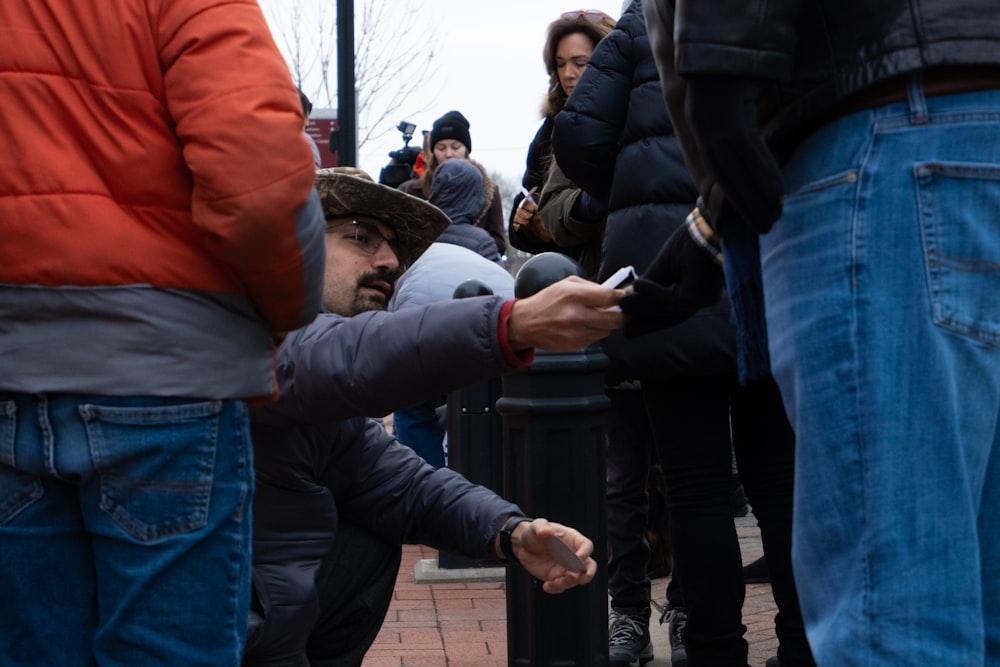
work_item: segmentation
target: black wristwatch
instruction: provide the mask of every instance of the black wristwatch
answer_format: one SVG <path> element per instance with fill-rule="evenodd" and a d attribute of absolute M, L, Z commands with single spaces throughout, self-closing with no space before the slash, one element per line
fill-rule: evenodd
<path fill-rule="evenodd" d="M 519 561 L 513 553 L 512 534 L 516 527 L 520 523 L 532 521 L 532 519 L 524 516 L 517 516 L 509 518 L 499 533 L 499 547 L 505 561 L 511 563 Z"/>

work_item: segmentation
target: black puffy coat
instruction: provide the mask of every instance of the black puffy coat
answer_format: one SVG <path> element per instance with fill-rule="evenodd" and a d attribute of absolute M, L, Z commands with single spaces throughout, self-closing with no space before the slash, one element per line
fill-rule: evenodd
<path fill-rule="evenodd" d="M 555 116 L 552 145 L 556 161 L 565 174 L 584 190 L 609 203 L 599 279 L 604 279 L 622 266 L 632 265 L 641 273 L 694 206 L 698 193 L 685 165 L 681 148 L 672 128 L 646 32 L 640 2 L 635 0 L 626 10 L 613 31 L 598 44 L 585 71 L 562 111 Z M 681 325 L 627 340 L 619 332 L 606 339 L 603 346 L 611 361 L 611 379 L 691 375 L 716 375 L 735 372 L 735 330 L 730 322 L 729 303 L 725 297 L 717 305 L 702 310 Z"/>

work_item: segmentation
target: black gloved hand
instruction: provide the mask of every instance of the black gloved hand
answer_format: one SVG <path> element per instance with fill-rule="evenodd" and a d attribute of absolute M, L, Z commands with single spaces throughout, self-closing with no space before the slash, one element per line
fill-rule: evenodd
<path fill-rule="evenodd" d="M 780 168 L 773 154 L 763 141 L 758 130 L 757 99 L 760 87 L 754 81 L 737 77 L 713 75 L 702 75 L 689 78 L 685 102 L 685 118 L 694 137 L 700 156 L 736 212 L 758 233 L 767 233 L 781 214 L 782 177 Z"/>
<path fill-rule="evenodd" d="M 716 303 L 721 295 L 724 279 L 723 270 L 708 250 L 697 243 L 691 236 L 686 225 L 681 225 L 672 233 L 650 265 L 632 285 L 633 291 L 621 299 L 620 308 L 631 317 L 623 330 L 625 337 L 633 337 L 678 324 L 692 316 L 697 310 Z"/>
<path fill-rule="evenodd" d="M 605 218 L 608 212 L 608 207 L 606 203 L 600 199 L 591 195 L 585 191 L 581 191 L 574 202 L 571 211 L 571 216 L 583 222 L 592 223 L 599 223 Z"/>

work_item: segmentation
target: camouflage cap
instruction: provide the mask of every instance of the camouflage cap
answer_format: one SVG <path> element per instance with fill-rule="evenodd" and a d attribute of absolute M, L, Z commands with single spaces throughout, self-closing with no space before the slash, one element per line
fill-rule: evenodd
<path fill-rule="evenodd" d="M 438 208 L 424 200 L 376 182 L 363 170 L 352 167 L 336 167 L 317 170 L 315 184 L 326 218 L 337 217 L 364 216 L 376 219 L 390 226 L 395 232 L 410 264 L 420 256 L 450 223 L 448 216 Z"/>

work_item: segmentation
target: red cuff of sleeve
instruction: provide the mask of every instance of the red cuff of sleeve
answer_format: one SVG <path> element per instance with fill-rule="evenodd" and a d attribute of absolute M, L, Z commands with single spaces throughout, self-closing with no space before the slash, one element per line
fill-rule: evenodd
<path fill-rule="evenodd" d="M 498 320 L 498 336 L 500 349 L 504 360 L 510 367 L 523 367 L 531 365 L 534 360 L 535 353 L 533 347 L 520 351 L 513 350 L 510 345 L 508 338 L 508 322 L 511 316 L 513 307 L 516 300 L 515 298 L 504 303 L 501 309 Z"/>

